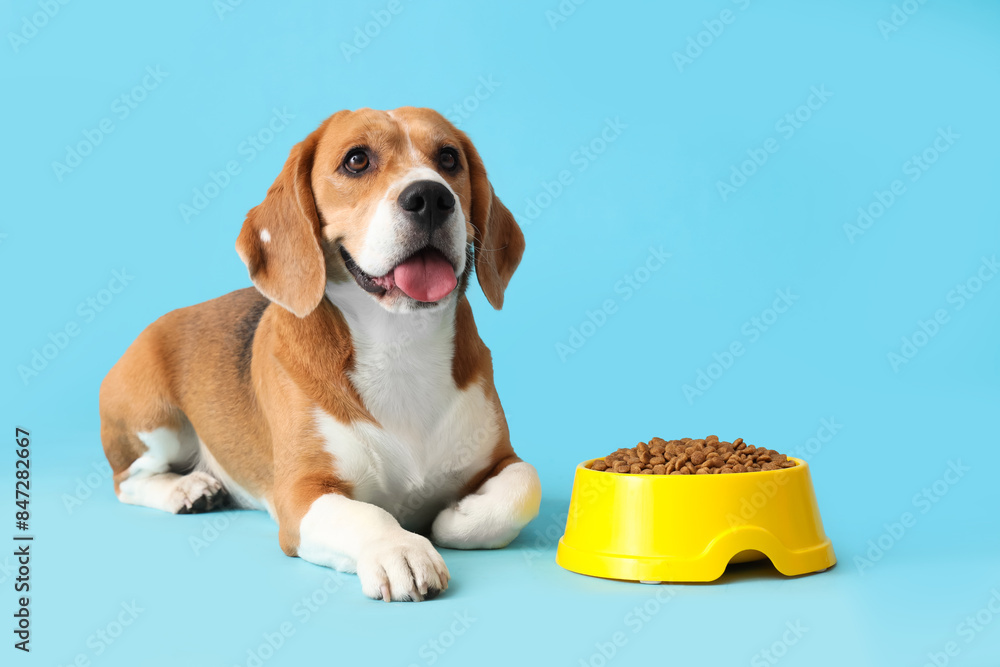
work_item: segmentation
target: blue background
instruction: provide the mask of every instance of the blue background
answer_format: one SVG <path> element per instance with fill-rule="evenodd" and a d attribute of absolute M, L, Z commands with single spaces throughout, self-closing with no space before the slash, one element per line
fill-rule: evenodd
<path fill-rule="evenodd" d="M 558 3 L 401 2 L 401 10 L 349 59 L 342 50 L 388 1 L 246 3 L 222 13 L 211 3 L 70 2 L 34 33 L 22 23 L 41 10 L 36 2 L 5 2 L 5 32 L 32 34 L 24 43 L 2 46 L 5 204 L 0 241 L 5 289 L 3 421 L 33 435 L 33 652 L 27 657 L 11 648 L 12 559 L 0 560 L 3 664 L 70 664 L 79 654 L 98 665 L 251 665 L 265 634 L 295 629 L 264 664 L 634 664 L 643 657 L 679 664 L 772 664 L 759 652 L 774 649 L 785 665 L 922 665 L 954 641 L 953 665 L 998 665 L 1000 621 L 986 606 L 1000 586 L 996 469 L 1000 357 L 1000 280 L 986 281 L 960 309 L 953 292 L 1000 250 L 1000 204 L 997 199 L 1000 5 L 983 1 L 910 3 L 907 21 L 889 33 L 892 2 L 586 2 L 557 23 Z M 518 453 L 539 468 L 545 489 L 541 514 L 509 549 L 493 552 L 443 552 L 454 581 L 447 594 L 428 604 L 383 604 L 363 598 L 357 580 L 281 555 L 273 522 L 261 512 L 178 517 L 116 503 L 98 439 L 97 391 L 101 378 L 143 327 L 161 314 L 250 284 L 233 246 L 246 211 L 260 201 L 293 145 L 338 108 L 432 106 L 458 119 L 482 153 L 496 190 L 524 225 L 528 251 L 498 314 L 475 288 L 471 296 L 481 335 L 493 351 L 498 385 Z M 827 573 L 786 580 L 765 564 L 735 568 L 716 584 L 652 587 L 572 575 L 553 563 L 576 462 L 652 436 L 704 436 L 710 432 L 805 455 L 839 564 Z M 61 181 L 52 166 L 106 118 L 115 128 Z M 863 234 L 849 240 L 845 228 L 898 178 L 906 189 Z M 188 223 L 179 211 L 232 159 L 241 171 Z M 906 363 L 894 368 L 888 357 L 941 308 L 948 318 Z M 772 137 L 779 148 L 724 200 L 717 186 Z M 915 182 L 906 164 L 949 128 L 958 137 Z M 241 144 L 267 126 L 276 108 L 295 117 L 250 159 Z M 115 100 L 142 83 L 147 66 L 167 74 L 124 118 Z M 132 601 L 143 610 L 110 645 L 94 639 Z M 763 331 L 750 318 L 766 318 L 778 289 L 795 295 L 794 304 Z M 36 375 L 21 376 L 51 337 L 65 343 Z M 658 271 L 642 272 L 652 245 L 672 255 Z M 791 136 L 776 123 L 795 110 L 808 118 Z M 735 342 L 745 349 L 727 368 L 709 366 Z M 116 270 L 133 277 L 119 294 L 102 294 Z M 701 371 L 717 376 L 701 395 L 684 396 Z M 799 110 L 815 87 L 833 94 L 814 110 Z M 596 141 L 609 119 L 625 125 L 609 144 Z M 599 327 L 584 324 L 608 299 L 614 308 Z M 304 619 L 298 601 L 314 594 L 325 601 Z M 626 640 L 609 660 L 599 652 L 619 631 Z M 968 468 L 954 485 L 941 481 L 952 462 Z M 794 645 L 782 644 L 787 622 L 805 629 Z M 900 534 L 889 529 L 906 511 L 917 521 Z M 570 177 L 558 196 L 545 198 L 564 169 Z M 621 285 L 626 275 L 645 281 L 630 294 Z M 674 54 L 689 48 L 696 57 L 678 67 Z M 978 632 L 960 625 L 983 609 Z M 104 297 L 100 313 L 78 305 Z"/>

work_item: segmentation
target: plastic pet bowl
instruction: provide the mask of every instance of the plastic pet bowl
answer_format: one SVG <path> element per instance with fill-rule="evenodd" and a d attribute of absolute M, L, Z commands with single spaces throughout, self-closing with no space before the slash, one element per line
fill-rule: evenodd
<path fill-rule="evenodd" d="M 730 562 L 746 562 L 767 557 L 781 574 L 791 576 L 824 570 L 837 563 L 832 546 L 824 532 L 808 467 L 804 461 L 788 457 L 796 462 L 796 466 L 772 471 L 703 475 L 639 475 L 590 470 L 580 463 L 576 471 L 565 533 L 558 543 L 556 562 L 566 570 L 597 577 L 648 582 L 707 582 L 719 579 Z"/>

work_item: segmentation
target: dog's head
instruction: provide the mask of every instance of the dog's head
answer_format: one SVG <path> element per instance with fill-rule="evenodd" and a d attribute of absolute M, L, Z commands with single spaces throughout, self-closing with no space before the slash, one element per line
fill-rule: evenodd
<path fill-rule="evenodd" d="M 248 213 L 236 245 L 255 285 L 265 296 L 303 318 L 321 302 L 328 280 L 338 283 L 351 281 L 386 309 L 397 313 L 446 302 L 467 279 L 473 262 L 480 286 L 493 307 L 501 309 L 505 289 L 522 256 L 524 236 L 507 208 L 496 198 L 479 155 L 467 136 L 434 110 L 407 107 L 389 111 L 363 110 L 338 112 L 294 148 L 263 202 Z"/>

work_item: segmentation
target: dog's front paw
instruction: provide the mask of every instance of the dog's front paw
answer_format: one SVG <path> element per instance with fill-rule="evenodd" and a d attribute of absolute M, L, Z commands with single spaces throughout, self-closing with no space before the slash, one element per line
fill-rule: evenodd
<path fill-rule="evenodd" d="M 440 512 L 433 523 L 431 535 L 435 543 L 441 546 L 458 549 L 492 549 L 505 547 L 517 537 L 523 527 L 538 514 L 541 492 L 538 476 L 534 467 L 524 462 L 518 462 L 508 466 L 496 476 L 491 478 L 476 492 L 467 496 Z"/>
<path fill-rule="evenodd" d="M 357 572 L 364 594 L 374 599 L 401 601 L 418 601 L 431 599 L 447 588 L 449 579 L 448 570 L 443 559 L 427 538 L 404 530 L 373 541 L 361 552 L 357 560 Z"/>

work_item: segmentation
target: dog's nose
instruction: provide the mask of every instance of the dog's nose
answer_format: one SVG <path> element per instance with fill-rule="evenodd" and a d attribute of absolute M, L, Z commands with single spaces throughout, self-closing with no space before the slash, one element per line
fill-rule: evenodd
<path fill-rule="evenodd" d="M 403 210 L 408 212 L 411 219 L 419 225 L 427 227 L 431 230 L 441 225 L 454 209 L 455 199 L 449 188 L 440 182 L 428 180 L 423 180 L 412 183 L 404 189 L 398 198 L 398 204 Z"/>

